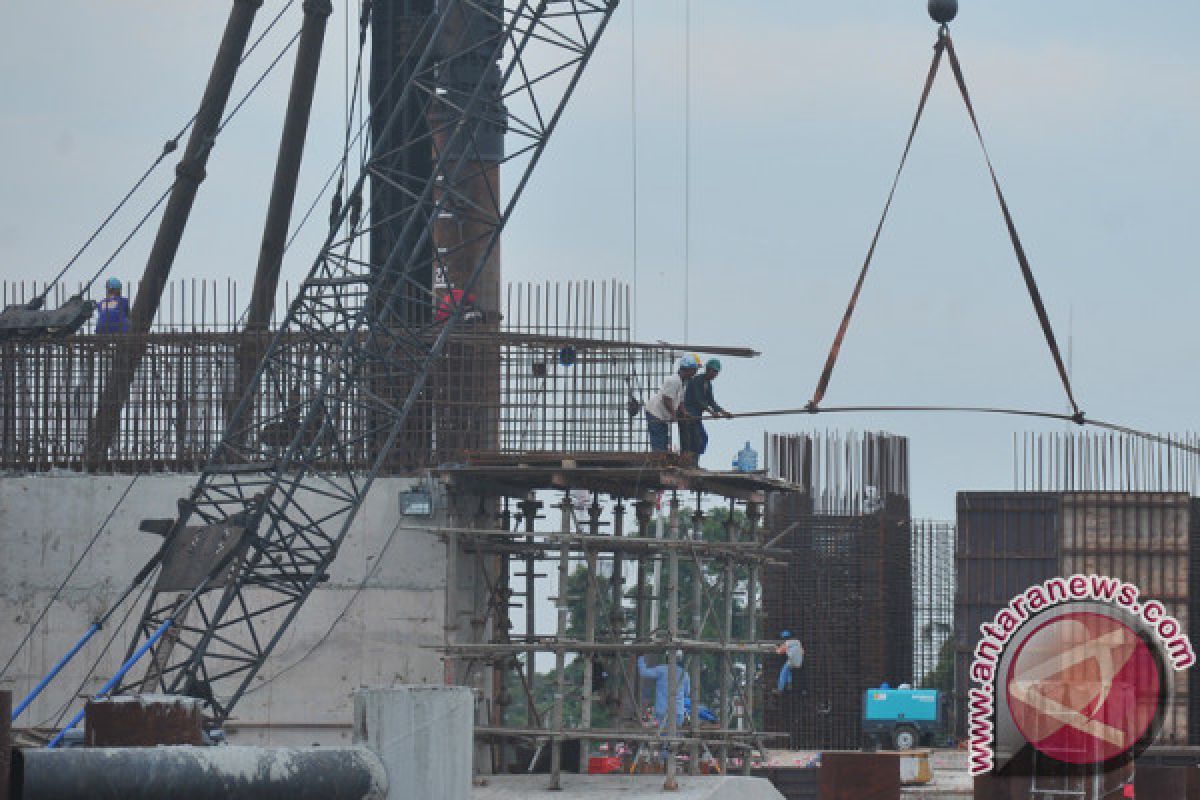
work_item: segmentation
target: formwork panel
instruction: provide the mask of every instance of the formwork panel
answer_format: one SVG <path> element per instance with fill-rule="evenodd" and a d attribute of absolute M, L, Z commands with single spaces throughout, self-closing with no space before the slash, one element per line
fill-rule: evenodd
<path fill-rule="evenodd" d="M 1186 632 L 1193 608 L 1189 583 L 1197 538 L 1191 500 L 1186 493 L 1148 492 L 971 492 L 958 495 L 957 583 L 955 609 L 956 664 L 955 683 L 958 694 L 957 735 L 964 736 L 966 719 L 963 698 L 970 685 L 968 671 L 981 624 L 989 621 L 1013 597 L 1030 586 L 1056 576 L 1067 576 L 1077 573 L 1103 575 L 1134 583 L 1145 598 L 1159 600 Z M 1166 716 L 1160 742 L 1181 745 L 1189 741 L 1190 700 L 1186 673 L 1175 673 L 1175 698 Z"/>
<path fill-rule="evenodd" d="M 964 492 L 957 495 L 957 516 L 955 629 L 956 651 L 955 667 L 956 705 L 956 735 L 965 738 L 967 718 L 965 704 L 970 664 L 979 636 L 979 626 L 989 620 L 1018 593 L 1057 574 L 1059 557 L 1059 527 L 1060 505 L 1058 496 L 1044 493 L 998 492 Z"/>
<path fill-rule="evenodd" d="M 1076 573 L 1104 575 L 1132 583 L 1138 587 L 1143 597 L 1160 601 L 1168 613 L 1177 618 L 1186 632 L 1189 613 L 1190 531 L 1190 498 L 1184 493 L 1075 492 L 1062 495 L 1062 540 L 1061 569 L 1064 576 Z M 1166 714 L 1159 741 L 1165 744 L 1186 744 L 1188 740 L 1189 700 L 1187 672 L 1175 673 L 1174 699 Z"/>

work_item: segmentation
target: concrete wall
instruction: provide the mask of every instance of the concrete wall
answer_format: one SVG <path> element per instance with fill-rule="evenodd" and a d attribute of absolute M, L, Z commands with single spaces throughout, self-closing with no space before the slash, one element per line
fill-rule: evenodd
<path fill-rule="evenodd" d="M 350 743 L 352 730 L 352 692 L 359 687 L 443 682 L 442 655 L 436 648 L 444 642 L 446 605 L 446 548 L 436 536 L 417 531 L 399 530 L 375 574 L 322 644 L 310 654 L 351 601 L 399 518 L 399 493 L 414 483 L 413 479 L 381 479 L 375 483 L 331 571 L 331 579 L 314 592 L 226 726 L 232 740 L 244 744 L 288 745 Z M 127 476 L 87 476 L 72 474 L 0 478 L 0 665 L 7 660 L 132 478 Z M 139 477 L 104 533 L 0 684 L 19 700 L 124 589 L 161 540 L 136 530 L 141 519 L 174 517 L 176 500 L 188 493 L 195 475 L 147 475 Z M 45 694 L 27 710 L 17 727 L 52 723 L 63 704 L 74 694 L 91 664 L 101 658 L 101 667 L 81 691 L 93 694 L 119 665 L 142 607 L 140 603 L 105 655 L 101 653 L 114 628 L 99 632 Z M 295 664 L 283 677 L 271 680 L 280 670 Z M 426 520 L 414 518 L 404 524 L 423 524 Z"/>

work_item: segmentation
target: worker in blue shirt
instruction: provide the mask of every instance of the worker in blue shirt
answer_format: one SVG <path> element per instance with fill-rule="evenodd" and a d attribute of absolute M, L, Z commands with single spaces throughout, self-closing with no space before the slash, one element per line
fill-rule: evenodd
<path fill-rule="evenodd" d="M 651 668 L 646 666 L 644 656 L 639 656 L 637 663 L 640 677 L 655 680 L 655 717 L 660 727 L 664 727 L 669 713 L 669 676 L 668 667 L 664 664 Z M 681 664 L 676 663 L 677 677 L 676 710 L 677 725 L 682 725 L 685 713 L 685 700 L 690 694 L 690 677 Z M 681 653 L 676 652 L 676 662 L 682 661 Z"/>
<path fill-rule="evenodd" d="M 95 332 L 99 334 L 123 334 L 129 332 L 129 302 L 122 294 L 122 283 L 116 278 L 110 278 L 106 283 L 106 297 L 97 304 L 98 315 Z"/>
<path fill-rule="evenodd" d="M 687 383 L 682 404 L 683 412 L 680 417 L 681 451 L 687 454 L 693 466 L 698 465 L 699 458 L 707 450 L 708 437 L 702 419 L 703 413 L 707 411 L 726 418 L 732 418 L 731 414 L 720 406 L 715 400 L 712 389 L 712 383 L 721 371 L 721 363 L 716 357 L 705 362 L 705 371 L 692 377 Z"/>

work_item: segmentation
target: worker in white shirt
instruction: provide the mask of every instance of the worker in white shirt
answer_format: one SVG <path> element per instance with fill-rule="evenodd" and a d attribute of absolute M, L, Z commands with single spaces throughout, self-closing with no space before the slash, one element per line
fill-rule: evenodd
<path fill-rule="evenodd" d="M 667 452 L 670 448 L 670 427 L 676 419 L 680 409 L 686 384 L 699 371 L 700 363 L 698 357 L 690 353 L 681 359 L 677 373 L 668 377 L 658 392 L 654 394 L 646 404 L 645 411 L 649 441 L 652 452 Z"/>

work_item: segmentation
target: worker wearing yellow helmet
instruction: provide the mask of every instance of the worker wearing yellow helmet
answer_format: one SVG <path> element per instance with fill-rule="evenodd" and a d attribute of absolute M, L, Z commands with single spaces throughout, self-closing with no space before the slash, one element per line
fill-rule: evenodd
<path fill-rule="evenodd" d="M 702 415 L 707 411 L 729 419 L 733 416 L 717 403 L 713 394 L 712 383 L 720 373 L 722 365 L 719 359 L 711 358 L 704 365 L 704 372 L 696 375 L 689 380 L 685 388 L 680 420 L 681 448 L 683 452 L 690 455 L 693 464 L 698 465 L 699 457 L 707 450 L 708 436 L 703 424 Z"/>

